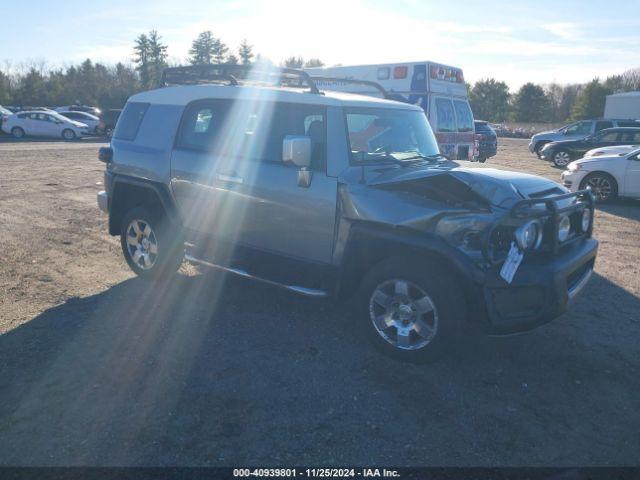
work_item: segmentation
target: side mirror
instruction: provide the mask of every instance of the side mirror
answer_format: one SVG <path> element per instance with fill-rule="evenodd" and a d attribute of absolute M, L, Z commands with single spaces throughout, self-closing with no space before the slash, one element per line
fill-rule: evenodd
<path fill-rule="evenodd" d="M 283 140 L 283 146 L 282 161 L 287 164 L 292 164 L 301 168 L 308 168 L 311 163 L 311 139 L 307 136 L 298 136 L 286 135 Z"/>

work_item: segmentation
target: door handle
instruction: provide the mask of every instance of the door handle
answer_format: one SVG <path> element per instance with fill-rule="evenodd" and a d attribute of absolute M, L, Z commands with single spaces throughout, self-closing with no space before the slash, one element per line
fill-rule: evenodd
<path fill-rule="evenodd" d="M 244 180 L 243 179 L 242 177 L 234 175 L 221 174 L 217 174 L 217 176 L 218 180 L 226 182 L 242 184 Z"/>

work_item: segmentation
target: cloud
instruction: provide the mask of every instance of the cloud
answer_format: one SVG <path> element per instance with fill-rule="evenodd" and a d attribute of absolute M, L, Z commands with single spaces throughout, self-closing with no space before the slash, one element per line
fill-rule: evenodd
<path fill-rule="evenodd" d="M 575 40 L 581 36 L 582 30 L 580 26 L 574 23 L 566 22 L 559 22 L 557 23 L 551 23 L 542 25 L 543 29 L 555 36 L 561 38 L 565 40 Z"/>

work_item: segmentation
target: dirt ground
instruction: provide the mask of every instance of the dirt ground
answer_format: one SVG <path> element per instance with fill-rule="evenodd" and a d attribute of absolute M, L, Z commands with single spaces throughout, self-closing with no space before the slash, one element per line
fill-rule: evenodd
<path fill-rule="evenodd" d="M 98 142 L 16 142 L 0 140 L 0 465 L 224 465 L 228 466 L 355 465 L 550 465 L 640 465 L 640 201 L 623 201 L 597 210 L 595 235 L 601 243 L 595 275 L 571 311 L 550 324 L 528 334 L 502 338 L 476 336 L 467 340 L 460 352 L 433 366 L 402 365 L 379 355 L 357 337 L 345 312 L 328 304 L 218 274 L 202 275 L 187 266 L 167 284 L 150 285 L 132 277 L 120 253 L 118 239 L 106 235 L 106 218 L 96 207 L 95 194 L 101 187 L 103 165 L 97 161 Z M 488 160 L 488 166 L 531 172 L 559 180 L 560 172 L 529 154 L 526 140 L 501 139 L 498 156 Z"/>

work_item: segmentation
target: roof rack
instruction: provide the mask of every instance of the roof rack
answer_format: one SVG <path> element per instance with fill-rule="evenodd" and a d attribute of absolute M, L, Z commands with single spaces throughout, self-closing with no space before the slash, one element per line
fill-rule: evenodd
<path fill-rule="evenodd" d="M 251 65 L 223 64 L 211 64 L 209 65 L 200 65 L 165 68 L 162 72 L 159 84 L 160 87 L 172 85 L 190 85 L 208 83 L 216 83 L 226 81 L 232 86 L 239 86 L 239 78 L 248 83 L 257 81 L 247 77 L 251 74 L 258 73 L 260 77 L 265 77 L 265 79 L 260 78 L 256 83 L 265 82 L 267 77 L 275 78 L 276 85 L 301 88 L 309 88 L 310 93 L 321 94 L 317 87 L 307 72 L 298 69 Z M 235 76 L 229 72 L 235 72 L 240 74 Z"/>
<path fill-rule="evenodd" d="M 334 77 L 316 76 L 312 76 L 311 79 L 315 82 L 338 82 L 363 85 L 370 86 L 378 90 L 382 94 L 383 98 L 388 99 L 393 99 L 389 93 L 383 86 L 378 83 L 374 81 L 363 80 L 353 79 Z"/>

